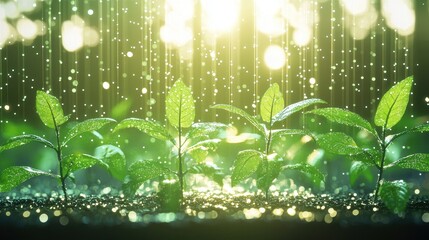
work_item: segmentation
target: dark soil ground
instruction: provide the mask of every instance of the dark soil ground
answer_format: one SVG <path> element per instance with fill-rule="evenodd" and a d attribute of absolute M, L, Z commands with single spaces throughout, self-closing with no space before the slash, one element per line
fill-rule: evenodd
<path fill-rule="evenodd" d="M 305 193 L 274 194 L 268 199 L 261 195 L 248 194 L 232 195 L 219 192 L 186 194 L 182 209 L 174 209 L 174 205 L 155 195 L 137 196 L 131 199 L 120 194 L 111 193 L 91 196 L 83 194 L 72 196 L 67 203 L 61 198 L 55 196 L 7 196 L 0 199 L 0 225 L 2 234 L 7 234 L 13 239 L 55 239 L 167 239 L 317 239 L 417 239 L 429 235 L 429 197 L 413 196 L 404 215 L 399 216 L 390 212 L 381 204 L 374 203 L 369 196 L 360 197 L 355 194 L 337 195 L 316 195 Z"/>

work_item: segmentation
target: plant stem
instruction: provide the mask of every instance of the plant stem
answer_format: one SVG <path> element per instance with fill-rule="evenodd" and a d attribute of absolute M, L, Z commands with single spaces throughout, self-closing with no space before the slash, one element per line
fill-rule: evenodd
<path fill-rule="evenodd" d="M 57 148 L 56 150 L 57 154 L 57 158 L 59 163 L 60 181 L 61 179 L 62 190 L 64 194 L 65 200 L 67 203 L 68 199 L 65 183 L 66 176 L 64 175 L 62 161 L 62 150 L 60 138 L 60 131 L 54 120 L 55 126 L 55 131 L 57 142 Z"/>
<path fill-rule="evenodd" d="M 266 141 L 266 145 L 265 154 L 268 156 L 270 152 L 271 143 L 272 139 L 272 127 L 270 123 L 267 139 Z"/>
<path fill-rule="evenodd" d="M 69 201 L 68 200 L 68 198 L 66 190 L 65 181 L 66 177 L 63 172 L 62 159 L 62 150 L 60 138 L 60 134 L 59 127 L 56 122 L 56 120 L 53 113 L 52 107 L 48 104 L 48 106 L 50 110 L 53 122 L 55 128 L 55 132 L 57 143 L 57 148 L 55 149 L 57 153 L 57 159 L 59 163 L 60 180 L 61 182 L 62 188 L 63 194 L 64 192 L 65 202 Z"/>
<path fill-rule="evenodd" d="M 378 196 L 382 180 L 385 160 L 387 146 L 385 140 L 385 136 L 386 132 L 385 127 L 383 127 L 382 132 L 382 137 L 381 141 L 382 141 L 381 147 L 382 153 L 381 159 L 380 166 L 378 166 L 379 173 L 378 176 L 374 198 L 374 200 L 375 202 L 378 198 Z"/>
<path fill-rule="evenodd" d="M 182 160 L 182 156 L 181 135 L 181 130 L 179 127 L 179 145 L 178 152 L 179 168 L 178 173 L 180 188 L 180 199 L 183 200 L 183 192 L 184 188 L 183 179 L 183 169 Z"/>
<path fill-rule="evenodd" d="M 180 97 L 179 112 L 178 110 L 179 114 L 178 133 L 179 137 L 178 150 L 178 156 L 179 166 L 178 175 L 180 187 L 180 200 L 182 203 L 183 199 L 183 194 L 184 188 L 183 179 L 183 175 L 182 156 L 182 135 L 181 118 L 181 114 L 182 100 Z"/>
<path fill-rule="evenodd" d="M 274 101 L 274 97 L 271 104 L 270 115 L 270 120 L 269 125 L 268 134 L 266 142 L 266 156 L 268 156 L 269 155 L 272 135 L 272 128 L 273 122 L 272 124 L 273 113 Z"/>
<path fill-rule="evenodd" d="M 268 135 L 266 139 L 266 147 L 265 152 L 267 164 L 267 168 L 268 166 L 268 158 L 267 158 L 270 153 L 270 150 L 272 138 L 272 119 L 273 111 L 274 101 L 274 97 L 271 106 L 270 115 L 270 119 L 268 131 Z M 266 189 L 265 192 L 265 196 L 268 200 L 269 197 L 268 192 L 269 194 L 269 189 Z"/>

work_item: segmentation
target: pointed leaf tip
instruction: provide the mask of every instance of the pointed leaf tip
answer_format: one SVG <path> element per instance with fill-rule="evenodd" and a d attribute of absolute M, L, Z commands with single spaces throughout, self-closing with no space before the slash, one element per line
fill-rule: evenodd
<path fill-rule="evenodd" d="M 383 96 L 377 108 L 376 113 L 374 118 L 374 122 L 376 126 L 383 127 L 389 129 L 396 125 L 402 118 L 406 110 L 408 104 L 412 86 L 413 81 L 413 77 L 411 76 L 403 80 L 398 83 L 389 89 Z"/>
<path fill-rule="evenodd" d="M 51 128 L 55 128 L 55 125 L 59 126 L 63 124 L 68 121 L 69 116 L 65 116 L 59 100 L 55 97 L 45 92 L 41 91 L 37 91 L 36 100 L 36 110 L 41 120 L 47 127 Z"/>
<path fill-rule="evenodd" d="M 182 128 L 186 128 L 191 126 L 194 121 L 195 117 L 195 105 L 191 90 L 190 88 L 185 85 L 182 81 L 178 80 L 174 84 L 169 91 L 166 98 L 166 114 L 167 118 L 171 125 L 177 128 L 181 127 Z"/>
<path fill-rule="evenodd" d="M 280 88 L 278 84 L 274 83 L 264 94 L 261 100 L 260 107 L 260 113 L 263 121 L 269 123 L 271 122 L 273 116 L 280 112 L 284 107 L 284 101 L 282 93 L 280 92 Z"/>

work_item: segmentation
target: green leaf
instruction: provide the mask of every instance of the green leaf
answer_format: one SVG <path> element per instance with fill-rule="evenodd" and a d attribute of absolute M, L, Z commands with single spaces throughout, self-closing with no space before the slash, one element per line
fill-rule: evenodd
<path fill-rule="evenodd" d="M 101 160 L 108 165 L 108 169 L 112 176 L 117 179 L 121 181 L 123 181 L 127 173 L 126 162 L 125 156 L 122 150 L 119 148 L 115 146 L 111 145 L 103 145 L 96 148 L 94 156 L 99 159 Z"/>
<path fill-rule="evenodd" d="M 131 180 L 128 178 L 126 178 L 126 179 L 122 185 L 122 190 L 125 196 L 128 197 L 132 197 L 134 196 L 136 192 L 140 187 L 143 183 L 135 180 Z"/>
<path fill-rule="evenodd" d="M 89 119 L 84 121 L 77 124 L 71 129 L 67 133 L 63 141 L 63 146 L 69 141 L 77 136 L 82 134 L 86 132 L 95 131 L 110 123 L 115 122 L 117 122 L 113 119 L 109 118 L 96 118 L 92 119 Z"/>
<path fill-rule="evenodd" d="M 281 171 L 284 164 L 284 161 L 276 155 L 270 155 L 263 160 L 259 166 L 259 167 L 257 171 L 257 182 L 256 180 L 257 187 L 265 192 L 267 192 L 275 179 L 279 176 L 280 172 Z"/>
<path fill-rule="evenodd" d="M 359 177 L 359 176 L 363 175 L 368 181 L 372 181 L 373 177 L 368 170 L 369 165 L 364 162 L 360 161 L 352 161 L 352 163 L 350 169 L 350 183 L 351 185 L 355 185 L 356 181 Z"/>
<path fill-rule="evenodd" d="M 157 122 L 152 120 L 147 120 L 135 118 L 129 118 L 122 121 L 114 128 L 113 132 L 115 132 L 121 129 L 132 128 L 136 128 L 141 131 L 149 135 L 150 136 L 163 141 L 172 141 L 172 137 L 168 132 L 166 128 Z"/>
<path fill-rule="evenodd" d="M 241 109 L 227 104 L 219 104 L 211 106 L 211 108 L 218 109 L 220 109 L 228 111 L 228 112 L 236 114 L 246 119 L 250 123 L 259 131 L 264 134 L 265 134 L 265 128 L 260 124 L 256 118 L 250 115 Z"/>
<path fill-rule="evenodd" d="M 145 160 L 141 161 L 137 161 L 130 165 L 128 169 L 130 180 L 136 184 L 142 185 L 145 181 L 159 177 L 163 175 L 166 175 L 170 173 L 170 170 L 164 167 L 164 166 L 157 162 L 152 160 Z"/>
<path fill-rule="evenodd" d="M 220 139 L 209 139 L 207 140 L 206 140 L 198 142 L 191 146 L 185 150 L 189 152 L 192 151 L 195 149 L 216 150 L 218 143 L 222 142 L 221 141 Z"/>
<path fill-rule="evenodd" d="M 47 127 L 51 128 L 55 128 L 55 125 L 59 126 L 68 121 L 68 116 L 64 116 L 63 110 L 59 101 L 56 97 L 42 91 L 37 91 L 36 100 L 36 109 L 39 116 L 42 121 Z"/>
<path fill-rule="evenodd" d="M 339 108 L 319 108 L 321 109 L 317 109 L 307 112 L 308 113 L 309 113 L 317 115 L 322 116 L 328 119 L 329 121 L 354 127 L 359 127 L 357 128 L 363 129 L 375 135 L 377 135 L 376 131 L 374 129 L 369 122 L 357 114 L 348 110 L 343 109 Z"/>
<path fill-rule="evenodd" d="M 382 201 L 388 209 L 399 216 L 403 216 L 407 206 L 408 201 L 410 196 L 410 192 L 407 183 L 401 180 L 390 182 L 384 181 L 380 187 L 380 197 Z"/>
<path fill-rule="evenodd" d="M 422 133 L 429 132 L 429 124 L 423 124 L 421 125 L 420 125 L 411 129 L 407 130 L 404 131 L 396 134 L 387 136 L 385 140 L 387 143 L 391 143 L 393 141 L 397 138 L 405 134 L 410 133 Z"/>
<path fill-rule="evenodd" d="M 413 81 L 413 77 L 408 77 L 401 81 L 394 86 L 385 93 L 382 98 L 377 108 L 375 115 L 374 121 L 375 125 L 389 129 L 391 128 L 399 122 L 403 116 L 406 110 L 409 101 L 409 97 L 411 90 Z"/>
<path fill-rule="evenodd" d="M 75 153 L 73 154 L 68 155 L 62 160 L 63 172 L 64 170 L 66 176 L 70 175 L 71 173 L 76 171 L 79 170 L 89 168 L 97 164 L 107 169 L 108 169 L 108 165 L 99 159 L 93 156 L 87 154 Z"/>
<path fill-rule="evenodd" d="M 331 133 L 322 134 L 318 135 L 315 137 L 316 141 L 320 147 L 331 153 L 341 155 L 352 155 L 359 154 L 363 152 L 363 150 L 357 146 L 354 140 L 349 136 L 343 133 L 339 132 L 329 132 Z"/>
<path fill-rule="evenodd" d="M 347 158 L 351 160 L 352 161 L 357 161 L 365 163 L 367 165 L 375 166 L 379 164 L 381 159 L 381 150 L 367 149 L 362 149 L 362 152 L 357 154 L 347 156 Z"/>
<path fill-rule="evenodd" d="M 22 135 L 13 137 L 8 140 L 5 145 L 0 146 L 0 152 L 14 148 L 24 145 L 28 143 L 35 142 L 41 143 L 46 146 L 50 148 L 55 149 L 54 145 L 52 143 L 45 139 L 36 135 L 30 134 L 26 134 L 28 135 Z"/>
<path fill-rule="evenodd" d="M 278 113 L 273 117 L 273 121 L 272 123 L 278 122 L 283 120 L 294 113 L 298 112 L 307 107 L 316 104 L 325 104 L 326 102 L 320 99 L 313 98 L 311 99 L 307 99 L 290 105 L 286 107 Z"/>
<path fill-rule="evenodd" d="M 292 165 L 287 165 L 283 167 L 286 170 L 296 170 L 309 175 L 309 176 L 314 183 L 319 184 L 325 180 L 325 176 L 315 167 L 311 165 L 307 164 L 290 164 Z"/>
<path fill-rule="evenodd" d="M 9 191 L 28 180 L 31 178 L 38 176 L 48 176 L 56 178 L 60 177 L 43 171 L 26 166 L 13 166 L 5 169 L 0 173 L 0 192 L 5 192 Z"/>
<path fill-rule="evenodd" d="M 420 153 L 416 153 L 402 158 L 392 163 L 387 166 L 384 167 L 388 168 L 394 166 L 395 166 L 406 169 L 412 169 L 417 170 L 423 172 L 429 172 L 429 154 Z"/>
<path fill-rule="evenodd" d="M 236 185 L 245 179 L 249 177 L 254 173 L 255 173 L 259 166 L 259 165 L 263 159 L 263 154 L 255 150 L 245 150 L 239 152 L 235 161 L 233 170 L 231 178 L 231 185 L 234 186 Z"/>
<path fill-rule="evenodd" d="M 189 151 L 188 150 L 188 154 L 198 163 L 204 162 L 207 157 L 209 153 L 207 149 L 203 148 L 196 148 Z"/>
<path fill-rule="evenodd" d="M 126 117 L 129 113 L 132 103 L 130 100 L 124 100 L 113 106 L 113 107 L 111 110 L 111 117 L 115 119 L 122 119 Z"/>
<path fill-rule="evenodd" d="M 262 118 L 262 120 L 268 123 L 271 123 L 272 117 L 281 111 L 284 107 L 284 102 L 282 93 L 280 91 L 279 85 L 275 82 L 264 94 L 261 100 L 260 109 L 260 114 Z"/>
<path fill-rule="evenodd" d="M 309 133 L 308 131 L 301 129 L 275 129 L 277 130 L 272 130 L 272 138 L 279 138 L 291 135 L 308 135 Z"/>
<path fill-rule="evenodd" d="M 191 139 L 203 137 L 208 138 L 213 134 L 217 135 L 214 137 L 219 137 L 223 131 L 225 131 L 227 127 L 227 125 L 221 123 L 213 122 L 206 122 L 202 123 L 193 123 L 190 128 L 186 136 L 187 139 Z"/>
<path fill-rule="evenodd" d="M 220 186 L 223 186 L 223 183 L 224 175 L 221 169 L 216 165 L 212 163 L 202 163 L 204 164 L 199 164 L 194 166 L 189 169 L 189 173 L 194 174 L 202 174 L 211 179 L 215 182 Z"/>
<path fill-rule="evenodd" d="M 167 95 L 166 100 L 166 115 L 171 125 L 177 128 L 186 128 L 191 126 L 194 120 L 195 116 L 195 106 L 193 97 L 191 91 L 191 89 L 186 86 L 182 81 L 179 80 L 174 83 Z"/>
<path fill-rule="evenodd" d="M 410 133 L 422 133 L 429 132 L 429 124 L 424 124 L 420 125 L 409 130 L 407 131 Z"/>

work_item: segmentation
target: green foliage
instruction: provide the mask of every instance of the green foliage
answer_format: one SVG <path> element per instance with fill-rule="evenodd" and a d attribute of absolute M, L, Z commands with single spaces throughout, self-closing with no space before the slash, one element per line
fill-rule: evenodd
<path fill-rule="evenodd" d="M 310 135 L 310 132 L 307 131 L 302 129 L 275 129 L 271 131 L 271 135 L 273 140 L 275 139 L 284 137 L 292 135 Z"/>
<path fill-rule="evenodd" d="M 353 139 L 353 138 L 341 132 L 329 132 L 329 133 L 317 135 L 316 140 L 321 147 L 329 152 L 340 155 L 354 155 L 362 153 L 363 149 L 359 148 Z"/>
<path fill-rule="evenodd" d="M 31 178 L 38 176 L 48 176 L 56 178 L 60 177 L 43 171 L 26 166 L 13 166 L 5 169 L 0 173 L 0 192 L 7 192 L 18 186 Z"/>
<path fill-rule="evenodd" d="M 276 155 L 278 154 L 273 154 L 269 156 L 268 155 L 266 160 L 261 162 L 259 165 L 258 170 L 256 173 L 257 177 L 257 187 L 265 192 L 267 192 L 272 184 L 272 183 L 279 175 L 282 169 L 282 168 L 285 164 L 283 160 Z"/>
<path fill-rule="evenodd" d="M 189 173 L 194 174 L 202 174 L 213 180 L 215 182 L 220 186 L 223 186 L 224 173 L 223 173 L 222 169 L 217 166 L 213 164 L 207 163 L 201 163 L 203 164 L 194 165 L 190 170 L 189 168 Z"/>
<path fill-rule="evenodd" d="M 110 123 L 117 122 L 113 119 L 107 118 L 95 118 L 93 119 L 89 119 L 84 121 L 77 124 L 68 132 L 67 132 L 62 144 L 65 145 L 72 139 L 84 133 L 98 130 Z"/>
<path fill-rule="evenodd" d="M 66 135 L 62 142 L 60 138 L 60 126 L 67 122 L 69 117 L 64 115 L 60 102 L 57 98 L 47 93 L 41 91 L 37 91 L 36 98 L 36 110 L 42 122 L 48 127 L 55 130 L 56 140 L 56 145 L 51 142 L 39 136 L 32 134 L 22 135 L 10 138 L 4 145 L 0 146 L 0 152 L 21 146 L 31 142 L 38 142 L 56 151 L 59 168 L 59 177 L 65 198 L 67 201 L 67 195 L 65 182 L 72 172 L 90 167 L 96 164 L 101 165 L 108 169 L 108 165 L 97 158 L 86 154 L 74 153 L 63 157 L 63 149 L 70 140 L 86 132 L 95 131 L 114 121 L 113 119 L 103 118 L 90 119 L 75 125 Z M 30 178 L 41 175 L 58 176 L 28 167 L 14 166 L 4 170 L 0 178 L 0 185 L 3 191 L 8 191 L 22 183 Z"/>
<path fill-rule="evenodd" d="M 149 120 L 134 118 L 129 118 L 122 121 L 115 127 L 113 131 L 115 132 L 121 129 L 132 128 L 136 128 L 150 136 L 163 141 L 168 141 L 173 139 L 164 126 L 163 126 L 159 123 L 153 120 Z"/>
<path fill-rule="evenodd" d="M 113 106 L 113 108 L 111 110 L 111 117 L 115 119 L 121 119 L 125 118 L 128 114 L 130 110 L 132 103 L 130 100 L 124 100 Z"/>
<path fill-rule="evenodd" d="M 292 165 L 288 165 L 284 166 L 284 169 L 291 170 L 296 170 L 309 175 L 312 180 L 317 184 L 319 184 L 325 180 L 325 176 L 315 167 L 311 165 L 307 164 L 290 164 Z"/>
<path fill-rule="evenodd" d="M 46 146 L 53 149 L 55 148 L 52 143 L 45 139 L 36 135 L 30 134 L 25 134 L 27 135 L 22 135 L 13 137 L 8 140 L 5 145 L 0 146 L 0 152 L 18 147 L 32 142 L 36 142 L 41 143 Z"/>
<path fill-rule="evenodd" d="M 188 139 L 206 138 L 217 137 L 221 137 L 222 133 L 226 126 L 223 124 L 215 122 L 205 122 L 203 123 L 193 123 L 185 136 Z"/>
<path fill-rule="evenodd" d="M 98 164 L 106 168 L 108 168 L 108 166 L 103 162 L 99 159 L 90 155 L 86 154 L 75 153 L 73 154 L 67 155 L 62 161 L 63 167 L 65 174 L 65 176 L 69 176 L 72 173 L 78 170 L 89 168 L 97 164 Z"/>
<path fill-rule="evenodd" d="M 413 81 L 413 77 L 409 77 L 399 82 L 384 94 L 377 108 L 375 115 L 374 121 L 375 125 L 381 127 L 389 129 L 398 123 L 402 118 L 406 110 L 409 101 L 409 97 Z"/>
<path fill-rule="evenodd" d="M 228 111 L 228 112 L 236 114 L 244 118 L 250 123 L 259 131 L 262 133 L 265 133 L 265 128 L 260 124 L 256 118 L 247 113 L 243 110 L 239 108 L 235 107 L 231 105 L 225 104 L 218 104 L 211 106 L 211 108 L 216 109 L 220 109 Z"/>
<path fill-rule="evenodd" d="M 186 128 L 191 126 L 194 120 L 195 116 L 195 107 L 194 100 L 192 96 L 191 89 L 186 86 L 182 81 L 178 80 L 171 88 L 166 98 L 166 115 L 171 125 L 177 128 Z"/>
<path fill-rule="evenodd" d="M 407 183 L 401 180 L 391 182 L 385 181 L 381 184 L 380 189 L 380 197 L 383 202 L 388 209 L 394 213 L 402 216 L 404 215 L 408 200 L 410 196 L 410 192 Z"/>
<path fill-rule="evenodd" d="M 247 150 L 239 152 L 235 161 L 231 180 L 233 186 L 250 177 L 256 173 L 257 187 L 265 191 L 266 195 L 273 181 L 277 178 L 282 168 L 286 163 L 280 159 L 277 159 L 277 154 L 271 152 L 271 145 L 273 141 L 287 135 L 293 135 L 297 134 L 304 135 L 309 133 L 301 129 L 273 129 L 274 123 L 281 121 L 285 119 L 294 113 L 301 111 L 305 108 L 317 104 L 323 104 L 327 102 L 319 99 L 309 99 L 298 102 L 285 107 L 282 93 L 280 91 L 279 85 L 275 83 L 270 87 L 266 91 L 261 99 L 260 108 L 260 117 L 263 121 L 258 121 L 259 117 L 250 115 L 243 110 L 233 106 L 225 104 L 218 104 L 210 107 L 216 109 L 221 109 L 238 115 L 249 121 L 258 131 L 262 133 L 265 139 L 265 151 L 261 152 L 254 150 Z M 309 173 L 308 169 L 304 167 L 296 167 L 295 170 Z M 314 174 L 310 177 L 319 177 L 324 175 L 320 174 Z M 316 168 L 314 171 L 318 171 Z"/>
<path fill-rule="evenodd" d="M 211 151 L 215 150 L 220 141 L 221 133 L 227 126 L 220 123 L 194 123 L 195 113 L 195 106 L 193 97 L 191 93 L 191 89 L 179 80 L 171 88 L 166 97 L 166 113 L 167 119 L 171 126 L 175 127 L 177 131 L 172 135 L 165 127 L 155 120 L 148 120 L 133 118 L 126 119 L 122 121 L 115 127 L 114 131 L 129 128 L 136 128 L 148 135 L 163 141 L 167 141 L 171 143 L 177 151 L 177 157 L 175 151 L 171 160 L 177 160 L 177 162 L 178 170 L 172 170 L 168 164 L 159 163 L 152 160 L 147 160 L 136 162 L 129 167 L 128 172 L 124 186 L 125 191 L 131 195 L 135 193 L 141 184 L 148 180 L 160 177 L 166 178 L 172 174 L 176 175 L 179 181 L 182 196 L 183 195 L 184 181 L 183 179 L 186 174 L 204 174 L 218 183 L 222 183 L 219 178 L 223 175 L 216 165 L 206 165 L 205 161 Z M 185 133 L 184 128 L 188 128 Z"/>
<path fill-rule="evenodd" d="M 298 112 L 310 106 L 317 104 L 326 104 L 326 102 L 320 99 L 313 98 L 311 99 L 307 99 L 290 105 L 285 108 L 274 116 L 272 120 L 273 123 L 285 120 L 288 117 L 294 113 Z"/>
<path fill-rule="evenodd" d="M 48 127 L 54 129 L 68 121 L 69 117 L 64 115 L 63 110 L 59 101 L 56 97 L 42 91 L 37 91 L 36 100 L 36 109 L 39 116 L 43 123 Z"/>
<path fill-rule="evenodd" d="M 108 166 L 107 168 L 112 176 L 120 181 L 123 181 L 127 173 L 127 166 L 125 156 L 122 150 L 119 148 L 115 146 L 111 145 L 103 145 L 96 148 L 94 156 L 104 162 Z"/>
<path fill-rule="evenodd" d="M 374 129 L 368 121 L 363 118 L 359 115 L 348 110 L 343 109 L 339 108 L 321 108 L 306 112 L 309 113 L 322 116 L 333 122 L 363 129 L 373 134 L 377 135 L 377 134 Z"/>
<path fill-rule="evenodd" d="M 284 102 L 282 93 L 280 91 L 279 84 L 275 83 L 266 91 L 261 100 L 260 109 L 260 114 L 264 122 L 271 124 L 272 118 L 275 114 L 279 113 L 284 107 Z"/>
<path fill-rule="evenodd" d="M 379 172 L 374 198 L 376 201 L 379 195 L 386 206 L 395 213 L 402 214 L 405 209 L 409 196 L 408 189 L 406 183 L 402 181 L 388 182 L 383 180 L 383 173 L 385 169 L 396 166 L 397 167 L 427 172 L 429 171 L 429 154 L 422 154 L 418 153 L 403 157 L 386 166 L 385 164 L 388 148 L 393 141 L 406 133 L 429 132 L 429 124 L 424 124 L 396 134 L 387 135 L 387 132 L 401 120 L 406 111 L 413 82 L 412 76 L 401 81 L 389 89 L 382 97 L 375 113 L 374 122 L 375 126 L 381 127 L 380 135 L 368 122 L 358 115 L 349 111 L 336 108 L 319 109 L 311 111 L 310 113 L 322 116 L 333 122 L 350 126 L 354 126 L 372 133 L 376 138 L 377 142 L 372 149 L 367 149 L 360 147 L 354 142 L 353 138 L 343 133 L 329 133 L 316 136 L 316 140 L 321 147 L 332 153 L 340 155 L 345 155 L 350 159 L 354 161 L 351 166 L 350 171 L 350 178 L 351 184 L 355 183 L 360 174 L 369 174 L 366 170 L 369 166 L 373 166 L 377 168 Z"/>
<path fill-rule="evenodd" d="M 234 186 L 251 176 L 254 172 L 255 173 L 258 168 L 264 157 L 264 155 L 258 151 L 254 150 L 246 150 L 239 152 L 235 161 L 234 166 L 234 167 L 231 178 L 231 185 Z"/>
<path fill-rule="evenodd" d="M 398 160 L 387 166 L 386 167 L 386 168 L 395 166 L 406 169 L 412 169 L 417 170 L 423 172 L 429 172 L 429 154 L 417 153 L 415 154 L 409 155 Z"/>
<path fill-rule="evenodd" d="M 368 171 L 368 169 L 371 165 L 361 161 L 352 161 L 349 174 L 350 176 L 350 184 L 354 186 L 357 180 L 360 176 L 363 176 L 370 181 L 372 181 L 372 176 Z"/>
<path fill-rule="evenodd" d="M 137 161 L 130 165 L 128 172 L 129 175 L 132 180 L 141 184 L 148 180 L 160 177 L 160 176 L 169 174 L 172 172 L 167 168 L 165 167 L 160 163 L 156 161 L 152 160 L 144 160 L 142 161 Z"/>

